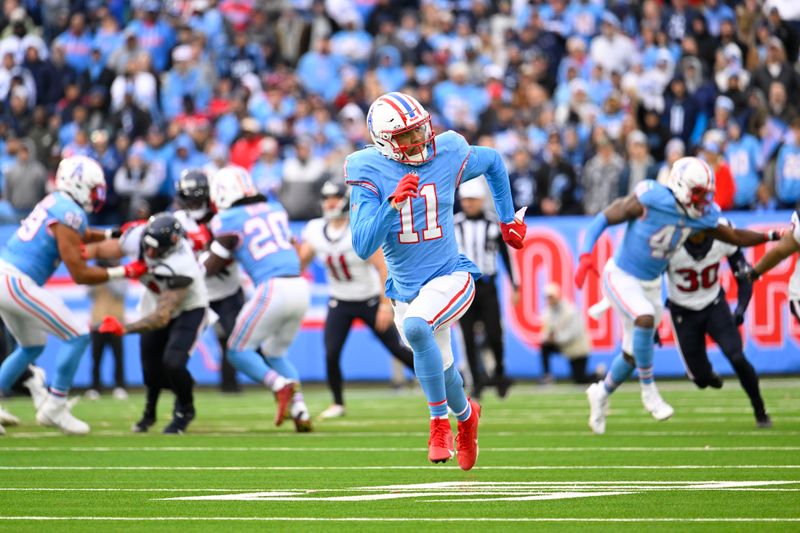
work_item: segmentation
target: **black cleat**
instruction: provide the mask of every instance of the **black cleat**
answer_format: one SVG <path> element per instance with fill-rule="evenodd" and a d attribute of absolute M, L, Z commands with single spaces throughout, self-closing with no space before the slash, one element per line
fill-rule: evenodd
<path fill-rule="evenodd" d="M 135 433 L 143 433 L 148 432 L 149 428 L 154 425 L 156 420 L 155 416 L 142 415 L 144 416 L 137 422 L 132 425 L 131 431 Z"/>
<path fill-rule="evenodd" d="M 715 389 L 721 389 L 723 386 L 723 380 L 716 372 L 712 372 L 712 373 L 708 381 L 709 386 Z"/>
<path fill-rule="evenodd" d="M 166 434 L 180 434 L 184 433 L 189 424 L 195 416 L 195 410 L 189 411 L 188 410 L 183 412 L 179 411 L 174 411 L 172 421 L 164 428 L 163 433 Z"/>
<path fill-rule="evenodd" d="M 772 423 L 771 419 L 768 414 L 765 413 L 761 415 L 757 415 L 756 420 L 756 427 L 760 429 L 768 429 L 772 427 Z"/>
<path fill-rule="evenodd" d="M 512 379 L 504 375 L 497 377 L 497 389 L 498 395 L 501 399 L 505 399 L 507 397 L 509 389 L 515 383 Z"/>

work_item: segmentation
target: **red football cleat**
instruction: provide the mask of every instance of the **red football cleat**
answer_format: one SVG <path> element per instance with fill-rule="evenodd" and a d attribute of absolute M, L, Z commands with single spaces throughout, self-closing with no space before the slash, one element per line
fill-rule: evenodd
<path fill-rule="evenodd" d="M 430 436 L 428 444 L 429 450 L 428 459 L 434 463 L 444 463 L 453 458 L 455 454 L 454 449 L 454 440 L 450 424 L 448 418 L 435 418 L 430 420 Z"/>
<path fill-rule="evenodd" d="M 479 451 L 478 446 L 478 427 L 481 409 L 480 405 L 476 401 L 469 399 L 472 410 L 470 417 L 465 421 L 458 421 L 458 433 L 456 438 L 457 452 L 457 458 L 459 465 L 462 470 L 469 470 L 475 465 Z"/>
<path fill-rule="evenodd" d="M 280 426 L 286 417 L 287 412 L 294 394 L 294 383 L 289 383 L 275 393 L 274 393 L 278 405 L 275 420 L 275 425 Z"/>

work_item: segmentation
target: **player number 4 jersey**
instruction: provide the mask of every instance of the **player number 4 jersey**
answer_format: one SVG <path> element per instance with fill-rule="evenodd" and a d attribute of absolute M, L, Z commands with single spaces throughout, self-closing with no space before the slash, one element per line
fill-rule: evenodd
<path fill-rule="evenodd" d="M 710 205 L 703 217 L 698 219 L 691 218 L 677 203 L 672 192 L 666 187 L 653 180 L 645 180 L 636 186 L 635 193 L 645 210 L 643 216 L 628 222 L 622 244 L 613 256 L 619 268 L 641 280 L 652 280 L 657 278 L 666 270 L 671 257 L 694 231 L 717 228 L 720 212 L 719 207 L 715 204 Z"/>
<path fill-rule="evenodd" d="M 349 224 L 345 224 L 342 229 L 334 230 L 328 221 L 320 218 L 310 221 L 303 230 L 302 240 L 312 248 L 318 260 L 325 266 L 331 297 L 343 301 L 364 301 L 380 295 L 382 290 L 379 274 L 374 266 L 358 257 L 352 246 L 352 236 Z"/>

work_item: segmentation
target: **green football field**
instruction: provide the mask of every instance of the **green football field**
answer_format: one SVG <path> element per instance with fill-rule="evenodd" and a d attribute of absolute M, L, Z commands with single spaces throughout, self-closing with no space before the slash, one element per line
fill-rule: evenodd
<path fill-rule="evenodd" d="M 178 531 L 182 530 L 417 531 L 599 530 L 616 531 L 800 531 L 800 379 L 762 380 L 762 390 L 775 427 L 757 431 L 748 403 L 736 380 L 729 378 L 721 391 L 697 390 L 688 382 L 663 382 L 659 387 L 677 412 L 671 421 L 656 422 L 642 409 L 636 383 L 626 385 L 613 397 L 606 435 L 592 436 L 586 424 L 588 410 L 582 386 L 518 384 L 504 402 L 487 392 L 480 429 L 480 455 L 476 469 L 463 473 L 454 462 L 433 466 L 426 461 L 427 423 L 426 404 L 419 390 L 396 392 L 380 387 L 349 387 L 347 417 L 318 423 L 313 434 L 295 434 L 292 426 L 273 428 L 274 399 L 263 390 L 252 388 L 237 396 L 202 390 L 197 397 L 198 416 L 186 436 L 132 435 L 128 430 L 143 406 L 140 393 L 123 403 L 106 397 L 97 402 L 81 401 L 73 411 L 92 424 L 93 433 L 86 437 L 67 437 L 33 424 L 34 410 L 25 397 L 4 404 L 23 421 L 0 441 L 0 529 L 11 531 Z M 315 414 L 328 405 L 328 393 L 319 386 L 306 389 L 309 406 Z M 157 429 L 168 421 L 171 398 L 164 396 Z"/>

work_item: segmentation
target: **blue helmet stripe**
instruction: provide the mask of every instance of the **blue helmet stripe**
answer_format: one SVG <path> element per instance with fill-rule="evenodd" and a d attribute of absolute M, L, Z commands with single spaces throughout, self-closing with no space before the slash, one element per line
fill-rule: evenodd
<path fill-rule="evenodd" d="M 411 107 L 401 93 L 393 92 L 386 96 L 392 97 L 395 101 L 399 102 L 409 115 L 410 119 L 416 117 L 413 107 Z"/>

